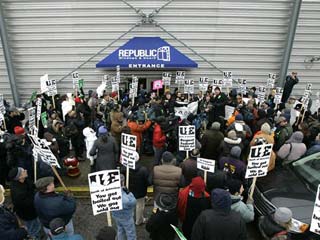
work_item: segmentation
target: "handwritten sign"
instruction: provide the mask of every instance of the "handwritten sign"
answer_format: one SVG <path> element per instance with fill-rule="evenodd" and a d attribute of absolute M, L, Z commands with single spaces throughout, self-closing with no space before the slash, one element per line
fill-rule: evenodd
<path fill-rule="evenodd" d="M 195 147 L 195 126 L 179 126 L 179 150 L 182 151 L 190 151 L 194 149 Z"/>
<path fill-rule="evenodd" d="M 120 178 L 120 174 L 119 170 L 104 170 L 106 171 L 101 171 L 88 174 L 88 178 L 93 214 L 96 215 L 106 212 L 113 211 L 117 211 L 122 209 L 122 195 Z"/>
<path fill-rule="evenodd" d="M 317 191 L 315 203 L 311 221 L 310 231 L 315 233 L 319 235 L 320 235 L 320 185 L 318 185 L 318 189 Z"/>
<path fill-rule="evenodd" d="M 270 158 L 272 150 L 273 144 L 267 144 L 263 145 L 251 146 L 250 151 L 248 162 L 245 179 L 246 178 L 262 177 L 267 175 Z"/>
<path fill-rule="evenodd" d="M 132 169 L 135 169 L 135 163 L 137 159 L 137 154 L 136 150 L 137 144 L 137 137 L 133 135 L 122 133 L 121 136 L 121 163 L 125 166 L 127 166 Z"/>
<path fill-rule="evenodd" d="M 158 90 L 163 88 L 163 84 L 162 80 L 156 80 L 154 81 L 153 82 L 153 90 Z"/>
<path fill-rule="evenodd" d="M 214 173 L 215 171 L 215 161 L 210 159 L 201 158 L 197 158 L 197 168 L 201 170 Z"/>
<path fill-rule="evenodd" d="M 164 85 L 166 86 L 170 86 L 171 82 L 172 74 L 168 72 L 163 72 L 162 75 L 162 80 Z"/>

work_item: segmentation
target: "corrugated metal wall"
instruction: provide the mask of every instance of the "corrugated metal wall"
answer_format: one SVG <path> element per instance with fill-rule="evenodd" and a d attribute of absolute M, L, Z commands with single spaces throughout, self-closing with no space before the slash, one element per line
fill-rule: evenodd
<path fill-rule="evenodd" d="M 292 52 L 290 60 L 289 71 L 297 71 L 300 79 L 300 84 L 296 85 L 294 89 L 293 94 L 300 96 L 303 92 L 307 83 L 313 83 L 313 99 L 315 99 L 316 94 L 320 89 L 320 60 L 313 63 L 310 63 L 311 58 L 315 56 L 320 57 L 320 0 L 304 0 L 302 3 L 296 34 Z"/>
<path fill-rule="evenodd" d="M 47 72 L 52 78 L 59 79 L 130 28 L 140 19 L 133 10 L 119 0 L 94 0 L 90 1 L 68 0 L 3 0 L 10 42 L 12 47 L 18 82 L 19 91 L 23 100 L 28 99 L 33 89 L 39 88 L 39 76 Z M 233 76 L 247 78 L 250 85 L 265 83 L 268 72 L 279 72 L 290 13 L 292 5 L 292 0 L 226 0 L 222 1 L 204 0 L 199 1 L 189 0 L 176 0 L 160 11 L 155 18 L 162 26 L 221 69 L 233 71 Z M 208 76 L 212 79 L 218 78 L 222 75 L 160 29 L 153 26 L 141 26 L 108 49 L 78 71 L 85 80 L 85 89 L 96 88 L 102 79 L 103 72 L 94 68 L 97 62 L 134 36 L 160 36 L 194 60 L 198 62 L 199 68 L 187 72 L 187 77 L 197 80 L 201 76 Z M 145 12 L 150 13 L 168 1 L 137 0 L 128 2 Z M 137 76 L 145 76 L 149 79 L 158 79 L 161 75 L 161 71 L 134 71 Z M 60 92 L 71 91 L 71 76 L 57 85 Z M 121 72 L 125 75 L 129 75 L 134 72 Z"/>
<path fill-rule="evenodd" d="M 12 99 L 11 94 L 11 92 L 8 77 L 6 65 L 3 51 L 2 47 L 1 38 L 0 39 L 0 94 L 3 94 L 5 99 Z"/>

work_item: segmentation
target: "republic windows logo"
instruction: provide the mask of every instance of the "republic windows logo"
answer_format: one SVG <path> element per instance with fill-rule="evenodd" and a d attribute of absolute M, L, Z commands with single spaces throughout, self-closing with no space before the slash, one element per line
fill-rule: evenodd
<path fill-rule="evenodd" d="M 170 53 L 170 46 L 164 46 L 157 49 L 120 49 L 118 55 L 118 56 L 120 60 L 125 60 L 129 59 L 134 60 L 156 60 L 168 62 L 171 60 Z"/>

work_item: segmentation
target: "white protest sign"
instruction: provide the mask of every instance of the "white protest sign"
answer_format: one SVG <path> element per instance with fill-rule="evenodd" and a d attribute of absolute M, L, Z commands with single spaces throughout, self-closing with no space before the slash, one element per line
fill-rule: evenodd
<path fill-rule="evenodd" d="M 60 167 L 60 166 L 55 155 L 54 155 L 49 147 L 49 143 L 44 139 L 41 139 L 34 135 L 32 135 L 28 134 L 28 136 L 31 141 L 33 145 L 33 151 L 37 152 L 39 156 L 40 156 L 42 161 L 51 166 L 57 166 L 59 169 Z"/>
<path fill-rule="evenodd" d="M 273 73 L 269 73 L 268 76 L 267 83 L 267 87 L 269 88 L 273 88 L 274 86 L 277 75 L 278 74 Z"/>
<path fill-rule="evenodd" d="M 6 110 L 4 104 L 4 99 L 3 94 L 0 94 L 0 112 L 3 114 L 7 113 L 6 112 Z"/>
<path fill-rule="evenodd" d="M 166 86 L 170 86 L 171 82 L 172 74 L 168 72 L 163 72 L 162 75 L 162 80 L 164 85 Z"/>
<path fill-rule="evenodd" d="M 35 118 L 36 108 L 34 107 L 28 109 L 29 128 L 31 131 L 32 132 L 35 126 L 36 119 Z"/>
<path fill-rule="evenodd" d="M 175 116 L 179 116 L 182 120 L 187 118 L 191 113 L 194 114 L 196 114 L 198 109 L 198 102 L 192 102 L 186 106 L 180 107 L 176 107 L 174 108 L 175 114 Z"/>
<path fill-rule="evenodd" d="M 223 74 L 223 86 L 230 88 L 231 88 L 233 84 L 232 81 L 232 72 L 228 71 L 224 71 Z"/>
<path fill-rule="evenodd" d="M 262 177 L 267 175 L 270 158 L 272 151 L 273 144 L 265 144 L 261 145 L 253 146 L 250 148 L 250 152 L 247 167 L 245 178 L 247 178 Z"/>
<path fill-rule="evenodd" d="M 44 93 L 48 91 L 48 88 L 46 83 L 49 79 L 48 78 L 48 74 L 44 74 L 44 75 L 40 77 L 40 81 L 41 93 Z"/>
<path fill-rule="evenodd" d="M 232 115 L 234 113 L 235 107 L 229 106 L 230 105 L 225 105 L 225 119 L 228 120 Z"/>
<path fill-rule="evenodd" d="M 312 215 L 311 222 L 310 231 L 315 233 L 319 235 L 320 235 L 320 185 L 318 185 L 318 188 L 315 201 L 314 210 Z"/>
<path fill-rule="evenodd" d="M 106 212 L 115 211 L 121 210 L 123 208 L 122 203 L 122 194 L 120 178 L 120 174 L 119 170 L 105 170 L 88 174 L 88 178 L 93 214 L 96 215 Z"/>
<path fill-rule="evenodd" d="M 127 166 L 132 169 L 135 169 L 135 163 L 137 159 L 136 151 L 137 143 L 137 137 L 133 135 L 122 133 L 121 136 L 121 163 L 125 166 Z"/>
<path fill-rule="evenodd" d="M 274 99 L 274 103 L 277 104 L 281 104 L 282 95 L 283 93 L 283 89 L 281 87 L 277 87 L 276 89 L 276 93 Z"/>
<path fill-rule="evenodd" d="M 175 82 L 176 84 L 179 83 L 185 79 L 185 72 L 183 71 L 177 71 L 176 74 Z"/>
<path fill-rule="evenodd" d="M 4 121 L 5 121 L 4 116 L 2 112 L 0 112 L 0 126 L 2 126 Z"/>
<path fill-rule="evenodd" d="M 201 158 L 197 158 L 197 168 L 201 170 L 213 173 L 215 172 L 215 161 L 210 159 Z"/>
<path fill-rule="evenodd" d="M 77 72 L 73 72 L 72 75 L 73 84 L 73 88 L 76 88 L 78 85 L 79 77 L 79 73 Z"/>
<path fill-rule="evenodd" d="M 257 92 L 258 100 L 260 103 L 265 101 L 266 89 L 266 87 L 264 86 L 259 86 Z"/>
<path fill-rule="evenodd" d="M 312 90 L 312 84 L 311 83 L 307 83 L 306 85 L 305 92 L 311 92 Z"/>
<path fill-rule="evenodd" d="M 42 103 L 42 99 L 41 98 L 37 98 L 36 104 L 37 112 L 37 116 L 36 116 L 39 121 L 41 117 L 41 111 Z"/>
<path fill-rule="evenodd" d="M 209 78 L 207 77 L 200 77 L 199 82 L 199 90 L 204 92 L 207 91 L 209 83 Z"/>
<path fill-rule="evenodd" d="M 116 80 L 119 85 L 120 82 L 120 67 L 118 64 L 116 67 Z"/>
<path fill-rule="evenodd" d="M 189 80 L 185 80 L 184 83 L 184 93 L 189 94 L 193 94 L 194 92 L 194 80 L 190 79 Z"/>
<path fill-rule="evenodd" d="M 57 90 L 56 80 L 54 79 L 46 81 L 47 89 L 48 89 L 46 94 L 49 96 L 54 96 L 58 93 Z"/>
<path fill-rule="evenodd" d="M 245 79 L 238 79 L 238 89 L 239 93 L 244 95 L 245 94 L 247 93 L 247 87 L 246 89 L 247 80 Z"/>
<path fill-rule="evenodd" d="M 190 151 L 194 149 L 195 147 L 195 126 L 179 126 L 179 151 Z"/>

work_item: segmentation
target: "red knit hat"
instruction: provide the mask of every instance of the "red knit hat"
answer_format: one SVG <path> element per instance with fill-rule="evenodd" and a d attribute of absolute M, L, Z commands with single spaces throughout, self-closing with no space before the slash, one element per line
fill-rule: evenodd
<path fill-rule="evenodd" d="M 82 103 L 82 101 L 80 97 L 76 97 L 75 100 L 76 103 Z"/>
<path fill-rule="evenodd" d="M 25 133 L 25 129 L 19 126 L 15 126 L 17 127 L 14 127 L 14 131 L 15 135 L 20 136 L 20 135 L 24 135 Z"/>
<path fill-rule="evenodd" d="M 112 99 L 113 98 L 117 96 L 117 92 L 112 92 L 111 95 Z"/>

